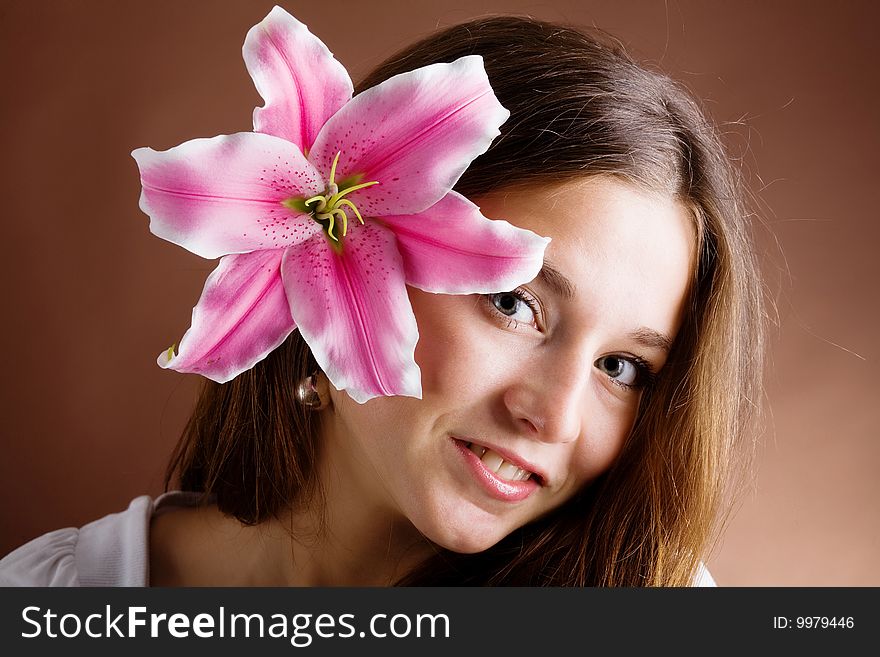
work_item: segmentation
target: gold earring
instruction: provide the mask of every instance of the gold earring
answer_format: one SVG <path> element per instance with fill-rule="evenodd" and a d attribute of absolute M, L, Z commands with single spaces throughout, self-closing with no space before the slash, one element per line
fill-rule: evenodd
<path fill-rule="evenodd" d="M 296 385 L 295 394 L 297 401 L 311 410 L 321 410 L 326 406 L 326 402 L 318 388 L 318 381 L 319 373 L 317 372 L 304 378 Z"/>

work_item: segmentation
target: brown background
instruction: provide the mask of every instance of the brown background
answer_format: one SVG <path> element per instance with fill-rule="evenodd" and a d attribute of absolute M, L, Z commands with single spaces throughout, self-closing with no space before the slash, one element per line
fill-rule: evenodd
<path fill-rule="evenodd" d="M 124 507 L 136 494 L 161 492 L 163 466 L 192 402 L 196 379 L 160 370 L 153 361 L 160 350 L 180 338 L 212 264 L 150 235 L 137 203 L 140 185 L 130 150 L 145 144 L 161 150 L 192 138 L 250 129 L 251 109 L 260 102 L 239 55 L 245 32 L 272 7 L 272 2 L 128 1 L 4 2 L 0 6 L 0 64 L 2 72 L 0 202 L 3 217 L 2 454 L 0 461 L 0 554 L 43 532 L 88 521 Z M 769 288 L 778 299 L 779 319 L 766 376 L 770 411 L 754 484 L 708 563 L 720 585 L 880 585 L 880 469 L 878 357 L 877 163 L 880 146 L 876 28 L 880 14 L 874 2 L 653 2 L 422 0 L 354 2 L 284 2 L 284 6 L 322 38 L 356 78 L 400 47 L 436 28 L 488 13 L 516 13 L 577 24 L 595 24 L 621 37 L 638 57 L 679 77 L 705 101 L 746 171 L 768 227 L 760 237 Z"/>

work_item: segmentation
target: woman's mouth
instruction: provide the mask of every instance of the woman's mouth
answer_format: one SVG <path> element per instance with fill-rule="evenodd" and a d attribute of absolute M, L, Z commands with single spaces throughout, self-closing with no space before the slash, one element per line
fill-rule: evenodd
<path fill-rule="evenodd" d="M 517 502 L 525 499 L 542 486 L 542 480 L 540 476 L 507 458 L 490 448 L 465 440 L 453 438 L 453 442 L 463 456 L 468 468 L 485 492 L 495 499 L 508 502 Z"/>
<path fill-rule="evenodd" d="M 476 454 L 486 468 L 491 472 L 501 478 L 508 481 L 524 481 L 528 479 L 532 476 L 531 472 L 505 460 L 501 455 L 488 448 L 472 443 L 465 444 L 469 450 Z"/>

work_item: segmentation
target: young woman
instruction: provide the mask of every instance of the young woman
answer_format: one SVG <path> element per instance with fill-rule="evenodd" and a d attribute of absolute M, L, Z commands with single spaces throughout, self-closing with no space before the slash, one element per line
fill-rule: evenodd
<path fill-rule="evenodd" d="M 280 346 L 267 345 L 259 361 L 221 383 L 208 380 L 168 468 L 167 493 L 156 500 L 140 497 L 125 511 L 83 527 L 46 534 L 0 561 L 0 582 L 45 585 L 425 585 L 682 586 L 713 583 L 702 564 L 729 500 L 726 496 L 750 441 L 762 369 L 762 296 L 740 184 L 713 127 L 687 92 L 669 78 L 639 66 L 609 37 L 527 19 L 500 17 L 473 21 L 436 33 L 389 59 L 363 81 L 354 96 L 402 74 L 479 55 L 499 104 L 510 112 L 497 137 L 454 181 L 454 191 L 478 205 L 483 216 L 508 221 L 520 235 L 542 236 L 538 273 L 507 288 L 441 295 L 411 281 L 419 272 L 408 271 L 406 294 L 418 329 L 414 355 L 417 394 L 358 393 L 345 373 L 374 346 L 349 343 L 328 347 L 289 303 L 299 330 L 289 328 Z M 320 222 L 322 245 L 367 244 L 368 227 L 382 202 L 363 195 L 360 210 L 343 205 L 341 193 L 374 180 L 334 178 L 338 153 L 325 192 L 286 205 Z M 271 121 L 273 88 L 258 74 L 266 60 L 256 51 L 248 65 L 267 104 L 255 123 Z M 161 202 L 144 154 L 139 158 L 147 199 L 142 205 L 157 223 Z M 386 279 L 384 252 L 372 242 L 368 254 L 363 286 Z M 405 258 L 418 255 L 405 225 L 392 216 L 377 222 L 393 230 Z M 471 247 L 452 228 L 431 237 L 459 256 Z M 163 365 L 196 372 L 217 358 L 185 367 L 182 349 L 167 352 Z M 427 174 L 413 165 L 404 192 L 417 195 Z M 277 7 L 263 26 L 293 25 Z M 201 301 L 191 329 L 213 317 Z M 427 142 L 425 158 L 444 158 L 449 153 Z M 154 224 L 154 232 L 180 244 L 177 234 Z M 398 103 L 381 111 L 399 114 L 415 110 Z M 503 258 L 503 248 L 493 255 L 490 235 L 483 258 Z M 276 187 L 292 166 L 271 171 Z M 300 148 L 311 161 L 320 148 Z M 314 45 L 311 58 L 326 56 Z"/>

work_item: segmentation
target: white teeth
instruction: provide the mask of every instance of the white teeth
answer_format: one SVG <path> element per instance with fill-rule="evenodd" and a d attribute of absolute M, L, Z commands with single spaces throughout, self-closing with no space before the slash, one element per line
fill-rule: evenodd
<path fill-rule="evenodd" d="M 504 462 L 499 468 L 496 473 L 499 477 L 510 480 L 516 480 L 516 475 L 520 468 L 508 462 Z"/>
<path fill-rule="evenodd" d="M 531 477 L 531 472 L 523 469 L 511 463 L 504 460 L 502 456 L 491 450 L 471 442 L 467 447 L 479 457 L 486 468 L 501 478 L 510 481 L 525 481 Z"/>
<path fill-rule="evenodd" d="M 488 450 L 483 456 L 481 460 L 484 466 L 493 473 L 497 473 L 504 462 L 504 459 L 498 454 L 490 450 Z"/>

